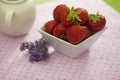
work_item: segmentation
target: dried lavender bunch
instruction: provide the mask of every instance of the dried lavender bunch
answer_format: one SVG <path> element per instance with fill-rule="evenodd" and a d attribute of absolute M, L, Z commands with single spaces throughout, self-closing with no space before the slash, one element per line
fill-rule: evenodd
<path fill-rule="evenodd" d="M 23 42 L 20 47 L 20 50 L 23 51 L 27 49 L 28 49 L 29 53 L 30 53 L 30 57 L 29 60 L 32 61 L 37 61 L 37 62 L 45 60 L 49 58 L 48 50 L 47 45 L 47 43 L 44 38 L 40 38 L 42 39 L 37 40 L 34 42 Z"/>

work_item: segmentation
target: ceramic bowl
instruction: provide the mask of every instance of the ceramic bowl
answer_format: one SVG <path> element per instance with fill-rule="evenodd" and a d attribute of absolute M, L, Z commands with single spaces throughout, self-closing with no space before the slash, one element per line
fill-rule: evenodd
<path fill-rule="evenodd" d="M 88 38 L 76 45 L 74 45 L 68 42 L 58 38 L 44 31 L 44 27 L 40 28 L 39 32 L 43 35 L 46 40 L 46 42 L 47 40 L 49 44 L 54 47 L 56 51 L 60 52 L 60 53 L 65 55 L 71 58 L 74 58 L 78 56 L 88 50 L 93 44 L 100 36 L 106 29 L 106 27 L 102 30 L 94 34 Z"/>

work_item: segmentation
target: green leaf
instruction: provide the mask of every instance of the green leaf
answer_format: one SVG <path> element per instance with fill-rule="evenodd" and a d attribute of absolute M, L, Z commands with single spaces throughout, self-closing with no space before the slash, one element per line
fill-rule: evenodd
<path fill-rule="evenodd" d="M 74 12 L 77 14 L 75 15 L 77 15 L 81 13 L 81 11 Z"/>
<path fill-rule="evenodd" d="M 61 35 L 60 38 L 61 39 L 67 41 L 67 37 L 65 35 Z"/>
<path fill-rule="evenodd" d="M 71 11 L 74 11 L 74 6 L 72 6 Z"/>
<path fill-rule="evenodd" d="M 66 12 L 70 12 L 70 8 L 65 9 L 68 11 Z"/>
<path fill-rule="evenodd" d="M 80 24 L 80 23 L 76 21 L 75 20 L 74 25 L 79 26 Z"/>
<path fill-rule="evenodd" d="M 80 14 L 80 11 L 75 12 L 74 9 L 74 5 L 72 8 L 67 10 L 69 13 L 67 17 L 67 21 L 73 20 L 72 21 L 76 20 L 81 21 L 79 16 L 77 15 Z"/>
<path fill-rule="evenodd" d="M 97 14 L 90 14 L 89 17 L 90 21 L 94 21 L 92 22 L 95 23 L 100 20 L 101 16 L 102 15 L 99 15 L 98 11 Z"/>

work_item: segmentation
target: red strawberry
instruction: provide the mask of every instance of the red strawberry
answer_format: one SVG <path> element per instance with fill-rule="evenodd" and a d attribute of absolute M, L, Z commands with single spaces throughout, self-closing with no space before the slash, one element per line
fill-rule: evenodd
<path fill-rule="evenodd" d="M 53 35 L 60 38 L 62 36 L 66 35 L 66 28 L 62 23 L 58 23 L 60 24 L 56 25 L 53 31 Z"/>
<path fill-rule="evenodd" d="M 85 32 L 81 26 L 72 26 L 68 28 L 66 32 L 66 35 L 69 42 L 73 44 L 77 44 L 83 40 L 86 36 Z"/>
<path fill-rule="evenodd" d="M 96 32 L 101 30 L 105 27 L 106 21 L 105 17 L 104 16 L 97 13 L 98 14 L 90 14 L 89 16 L 89 20 L 87 24 L 87 25 L 91 30 Z"/>
<path fill-rule="evenodd" d="M 55 20 L 59 22 L 61 22 L 61 16 L 62 12 L 68 8 L 67 5 L 63 4 L 58 5 L 55 9 L 54 8 L 53 15 Z"/>
<path fill-rule="evenodd" d="M 85 26 L 82 26 L 83 30 L 85 31 L 86 37 L 84 38 L 87 38 L 91 36 L 91 32 L 89 28 Z"/>
<path fill-rule="evenodd" d="M 58 22 L 54 20 L 49 20 L 51 21 L 46 22 L 44 26 L 46 32 L 50 33 L 51 35 L 53 32 L 54 27 L 58 24 Z"/>
<path fill-rule="evenodd" d="M 74 8 L 73 6 L 71 9 L 68 8 L 62 13 L 61 18 L 63 24 L 68 27 L 71 26 L 73 26 L 75 24 L 76 20 L 79 20 L 80 19 L 78 15 L 80 12 L 78 11 L 79 12 L 76 11 L 75 13 Z"/>
<path fill-rule="evenodd" d="M 81 25 L 85 25 L 87 23 L 88 19 L 88 13 L 86 9 L 81 8 L 77 8 L 76 7 L 75 12 L 80 12 L 78 15 L 80 19 L 80 23 Z"/>
<path fill-rule="evenodd" d="M 65 26 L 72 26 L 73 25 L 73 21 L 71 20 L 67 20 L 67 17 L 69 13 L 66 11 L 65 10 L 62 14 L 61 18 L 62 22 Z"/>

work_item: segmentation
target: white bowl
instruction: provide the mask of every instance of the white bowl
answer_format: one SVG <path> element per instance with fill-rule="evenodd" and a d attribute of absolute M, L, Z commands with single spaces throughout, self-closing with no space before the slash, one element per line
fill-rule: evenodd
<path fill-rule="evenodd" d="M 68 42 L 58 38 L 44 31 L 44 27 L 40 28 L 39 32 L 43 35 L 46 40 L 46 42 L 47 40 L 49 44 L 54 47 L 56 51 L 60 52 L 60 53 L 65 55 L 71 58 L 74 58 L 78 56 L 88 50 L 92 45 L 100 36 L 106 29 L 106 27 L 102 30 L 94 34 L 88 38 L 76 45 L 74 45 Z"/>

